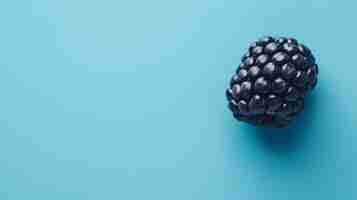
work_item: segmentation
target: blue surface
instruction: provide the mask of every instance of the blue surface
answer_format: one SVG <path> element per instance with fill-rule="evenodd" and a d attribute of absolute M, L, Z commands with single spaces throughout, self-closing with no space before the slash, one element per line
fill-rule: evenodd
<path fill-rule="evenodd" d="M 337 199 L 352 200 L 357 198 L 357 139 L 356 106 L 357 94 L 355 90 L 357 67 L 355 63 L 357 29 L 354 25 L 357 1 L 314 0 L 276 1 L 241 0 L 237 1 L 196 0 L 166 1 L 162 0 L 144 1 L 104 0 L 100 1 L 68 0 L 56 1 L 26 0 L 3 0 L 0 4 L 0 109 L 0 200 L 34 199 L 39 200 L 84 200 L 113 199 L 132 200 L 153 199 L 158 200 L 213 199 L 285 200 L 316 199 L 333 200 Z M 232 74 L 249 42 L 265 34 L 294 36 L 312 48 L 320 65 L 320 81 L 317 89 L 308 99 L 306 111 L 290 128 L 280 130 L 255 128 L 235 122 L 226 108 L 224 91 Z"/>

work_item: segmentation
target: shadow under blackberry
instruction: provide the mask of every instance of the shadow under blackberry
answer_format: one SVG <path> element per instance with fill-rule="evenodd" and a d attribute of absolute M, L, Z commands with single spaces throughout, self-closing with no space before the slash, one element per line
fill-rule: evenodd
<path fill-rule="evenodd" d="M 268 150 L 275 154 L 280 155 L 285 155 L 297 151 L 307 139 L 309 137 L 311 137 L 311 131 L 306 131 L 312 129 L 314 124 L 313 120 L 318 112 L 319 107 L 317 106 L 319 100 L 324 98 L 321 94 L 322 92 L 320 87 L 319 89 L 311 93 L 305 100 L 306 102 L 304 111 L 300 115 L 300 116 L 287 127 L 282 128 L 278 129 L 269 127 L 256 126 L 248 125 L 244 125 L 243 129 L 245 133 L 249 135 L 248 137 L 258 144 L 263 146 L 263 148 Z"/>

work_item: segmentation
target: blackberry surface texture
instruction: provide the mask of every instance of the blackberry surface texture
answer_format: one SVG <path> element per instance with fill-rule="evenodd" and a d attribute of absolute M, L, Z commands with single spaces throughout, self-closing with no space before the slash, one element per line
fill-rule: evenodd
<path fill-rule="evenodd" d="M 286 127 L 304 108 L 304 99 L 307 93 L 315 88 L 317 81 L 318 68 L 311 50 L 293 38 L 280 37 L 276 38 L 268 36 L 260 39 L 250 44 L 248 51 L 241 59 L 241 63 L 231 79 L 229 88 L 226 91 L 229 107 L 236 119 L 250 124 L 277 127 Z"/>

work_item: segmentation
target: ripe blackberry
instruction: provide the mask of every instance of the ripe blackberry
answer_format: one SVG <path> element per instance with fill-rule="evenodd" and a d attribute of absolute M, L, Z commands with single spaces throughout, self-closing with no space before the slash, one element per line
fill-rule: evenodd
<path fill-rule="evenodd" d="M 245 122 L 255 125 L 264 125 L 276 127 L 283 127 L 288 125 L 294 117 L 301 113 L 304 107 L 304 97 L 310 90 L 314 89 L 317 83 L 318 66 L 315 62 L 315 59 L 310 50 L 304 45 L 300 43 L 295 39 L 282 37 L 277 38 L 271 37 L 265 37 L 252 43 L 249 47 L 248 51 L 242 58 L 242 62 L 231 79 L 230 86 L 226 91 L 226 96 L 229 102 L 229 107 L 236 119 Z"/>

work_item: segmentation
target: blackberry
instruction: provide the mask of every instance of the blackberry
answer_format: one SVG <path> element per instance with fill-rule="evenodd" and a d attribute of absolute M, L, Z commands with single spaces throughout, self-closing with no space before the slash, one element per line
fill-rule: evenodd
<path fill-rule="evenodd" d="M 241 63 L 233 76 L 230 83 L 230 87 L 226 90 L 226 96 L 228 100 L 229 108 L 233 113 L 233 115 L 237 120 L 249 123 L 255 125 L 263 125 L 277 127 L 283 127 L 288 125 L 304 108 L 304 101 L 305 95 L 315 87 L 317 83 L 318 66 L 315 62 L 315 59 L 309 48 L 295 40 L 297 39 L 282 37 L 276 38 L 268 36 L 251 43 L 247 52 L 242 58 Z"/>

